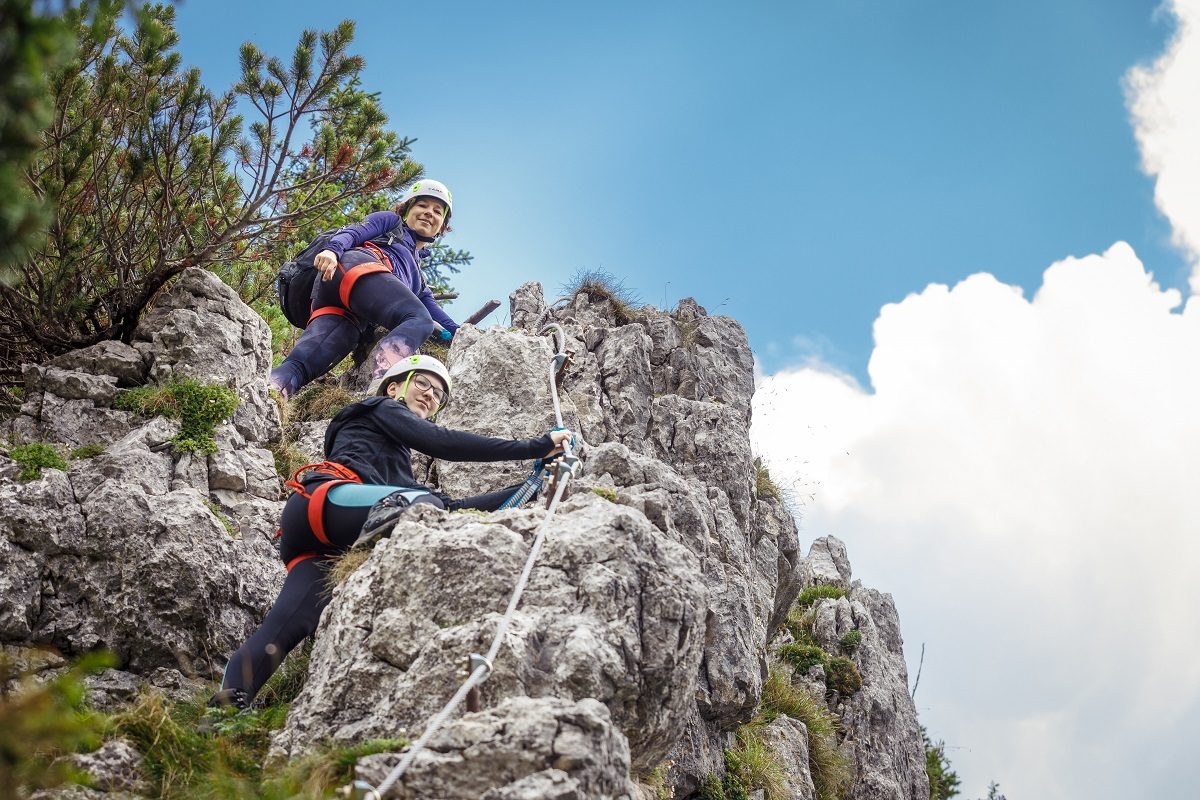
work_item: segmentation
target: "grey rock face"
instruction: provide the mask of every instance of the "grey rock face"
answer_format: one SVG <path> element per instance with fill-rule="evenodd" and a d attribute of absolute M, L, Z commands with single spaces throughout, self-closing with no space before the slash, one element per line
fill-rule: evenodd
<path fill-rule="evenodd" d="M 151 786 L 141 777 L 141 754 L 128 742 L 121 739 L 114 739 L 106 742 L 98 749 L 90 753 L 76 755 L 70 758 L 75 767 L 89 774 L 93 780 L 93 787 L 101 790 L 106 793 L 121 792 L 128 792 L 136 794 L 150 794 Z"/>
<path fill-rule="evenodd" d="M 149 378 L 158 382 L 186 378 L 226 385 L 236 390 L 242 400 L 231 422 L 246 441 L 261 443 L 277 440 L 280 434 L 278 410 L 268 394 L 267 378 L 271 364 L 271 332 L 265 321 L 241 301 L 236 292 L 207 270 L 191 267 L 182 273 L 170 289 L 159 296 L 134 333 L 135 343 L 147 358 Z"/>
<path fill-rule="evenodd" d="M 814 800 L 817 793 L 810 773 L 809 760 L 808 731 L 803 723 L 781 715 L 763 729 L 763 739 L 777 755 L 783 767 L 784 777 L 783 786 L 784 796 L 788 800 Z"/>
<path fill-rule="evenodd" d="M 817 604 L 813 632 L 819 644 L 830 652 L 839 652 L 841 637 L 856 628 L 863 637 L 852 657 L 863 678 L 862 690 L 848 697 L 832 697 L 832 710 L 839 716 L 845 736 L 844 751 L 850 754 L 856 778 L 849 797 L 853 800 L 925 800 L 929 795 L 924 752 L 914 705 L 908 690 L 908 679 L 898 618 L 891 596 L 862 586 L 857 582 L 849 584 L 850 570 L 845 545 L 833 536 L 815 540 L 801 571 L 824 583 L 838 583 L 849 590 L 849 596 L 836 600 L 824 600 Z"/>
<path fill-rule="evenodd" d="M 45 470 L 41 479 L 21 485 L 8 470 L 0 474 L 0 641 L 13 645 L 51 645 L 69 656 L 104 647 L 116 652 L 122 668 L 90 679 L 92 702 L 107 707 L 127 702 L 147 675 L 212 676 L 268 610 L 284 574 L 270 541 L 278 519 L 281 486 L 265 443 L 279 430 L 277 409 L 265 396 L 270 347 L 267 325 L 214 276 L 204 270 L 189 270 L 158 300 L 139 328 L 135 347 L 112 341 L 60 356 L 46 366 L 26 366 L 26 402 L 10 426 L 10 434 L 75 446 L 100 444 L 105 450 L 93 458 L 73 460 L 68 471 Z M 145 418 L 111 407 L 118 388 L 166 377 L 187 377 L 234 386 L 242 400 L 235 422 L 218 429 L 219 451 L 212 457 L 172 454 L 170 443 L 178 424 L 163 418 Z M 216 514 L 216 502 L 236 530 L 233 537 Z"/>
<path fill-rule="evenodd" d="M 650 768 L 665 755 L 681 731 L 683 712 L 692 702 L 704 635 L 704 595 L 697 566 L 686 551 L 660 534 L 641 514 L 586 493 L 569 500 L 549 527 L 545 546 L 492 674 L 481 689 L 485 706 L 507 697 L 595 698 L 607 706 L 615 724 L 631 742 L 635 763 Z M 337 592 L 324 617 L 312 655 L 310 680 L 294 706 L 280 744 L 291 753 L 329 737 L 340 740 L 393 735 L 398 722 L 417 732 L 455 690 L 468 653 L 485 651 L 528 553 L 528 542 L 542 514 L 532 511 L 501 512 L 487 517 L 416 509 Z"/>
<path fill-rule="evenodd" d="M 516 697 L 501 701 L 496 707 L 461 717 L 434 736 L 387 798 L 487 798 L 491 800 L 592 800 L 627 798 L 630 794 L 628 745 L 611 723 L 607 707 L 589 698 L 574 702 L 553 698 Z M 378 786 L 400 758 L 391 754 L 362 758 L 357 767 L 358 776 Z"/>

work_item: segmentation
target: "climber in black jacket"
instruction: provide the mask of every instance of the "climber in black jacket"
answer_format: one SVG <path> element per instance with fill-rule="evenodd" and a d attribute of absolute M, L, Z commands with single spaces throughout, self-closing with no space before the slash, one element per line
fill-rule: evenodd
<path fill-rule="evenodd" d="M 287 567 L 287 577 L 276 601 L 260 628 L 236 651 L 227 664 L 220 689 L 208 703 L 246 708 L 289 652 L 314 631 L 332 592 L 324 580 L 332 560 L 361 540 L 387 534 L 405 508 L 418 502 L 450 510 L 465 508 L 495 511 L 518 487 L 512 487 L 456 501 L 419 484 L 412 475 L 410 448 L 447 461 L 494 461 L 532 459 L 557 454 L 571 433 L 560 428 L 535 439 L 506 440 L 442 428 L 430 420 L 448 401 L 450 382 L 446 367 L 430 356 L 414 355 L 392 366 L 382 380 L 377 395 L 344 407 L 328 425 L 324 446 L 327 461 L 301 468 L 287 485 L 294 489 L 282 512 L 280 554 Z"/>

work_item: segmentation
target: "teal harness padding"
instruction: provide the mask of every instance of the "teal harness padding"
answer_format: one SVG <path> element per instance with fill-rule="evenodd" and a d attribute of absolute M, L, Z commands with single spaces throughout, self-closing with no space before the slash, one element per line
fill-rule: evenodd
<path fill-rule="evenodd" d="M 348 483 L 331 487 L 325 499 L 339 506 L 352 508 L 373 506 L 377 501 L 397 491 L 404 492 L 404 497 L 410 504 L 418 497 L 430 494 L 429 489 L 381 485 Z"/>

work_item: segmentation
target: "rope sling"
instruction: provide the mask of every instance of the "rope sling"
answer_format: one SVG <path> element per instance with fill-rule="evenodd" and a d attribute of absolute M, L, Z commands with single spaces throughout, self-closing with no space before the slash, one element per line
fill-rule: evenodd
<path fill-rule="evenodd" d="M 556 487 L 544 517 L 538 527 L 523 569 L 486 655 L 470 654 L 470 673 L 444 707 L 431 718 L 423 733 L 377 788 L 365 780 L 356 780 L 342 790 L 342 794 L 352 800 L 380 800 L 402 777 L 421 751 L 473 689 L 489 676 L 521 597 L 526 587 L 543 544 L 546 532 L 570 479 L 580 472 L 580 460 L 573 452 L 571 440 L 563 441 L 563 454 L 556 462 L 546 463 L 540 459 L 541 467 L 535 466 L 535 475 L 552 472 Z M 557 323 L 550 323 L 540 329 L 539 334 L 553 333 L 557 335 L 558 347 L 551 362 L 549 379 L 554 411 L 558 429 L 564 428 L 556 381 L 558 373 L 567 360 L 565 333 Z M 516 493 L 501 507 L 508 507 Z M 525 489 L 524 483 L 517 494 Z M 525 495 L 531 496 L 536 488 Z"/>

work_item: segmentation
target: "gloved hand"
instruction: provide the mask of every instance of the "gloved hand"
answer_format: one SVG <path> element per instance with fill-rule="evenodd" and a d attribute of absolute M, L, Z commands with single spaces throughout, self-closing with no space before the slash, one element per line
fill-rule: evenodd
<path fill-rule="evenodd" d="M 453 331 L 443 328 L 438 333 L 438 337 L 441 341 L 446 342 L 450 342 L 454 336 Z"/>

